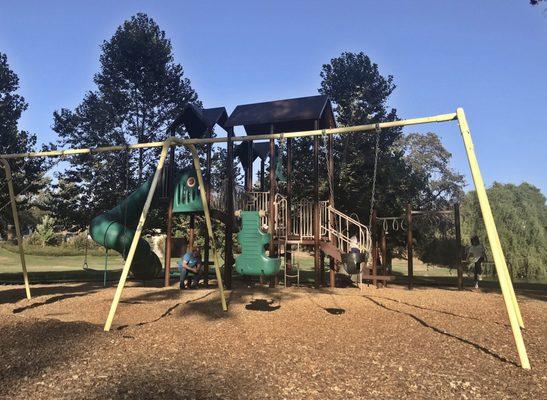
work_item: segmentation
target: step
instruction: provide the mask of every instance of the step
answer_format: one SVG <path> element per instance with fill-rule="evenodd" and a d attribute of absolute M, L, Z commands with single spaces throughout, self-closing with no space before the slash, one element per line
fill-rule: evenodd
<path fill-rule="evenodd" d="M 375 280 L 373 279 L 380 281 L 392 281 L 396 278 L 394 276 L 388 275 L 387 276 L 381 275 L 375 275 L 377 276 L 366 274 L 367 275 L 364 274 L 360 277 L 362 277 L 362 280 Z"/>
<path fill-rule="evenodd" d="M 337 262 L 342 262 L 342 255 L 340 251 L 336 246 L 329 242 L 321 241 L 320 246 L 322 251 L 329 256 L 333 257 Z"/>

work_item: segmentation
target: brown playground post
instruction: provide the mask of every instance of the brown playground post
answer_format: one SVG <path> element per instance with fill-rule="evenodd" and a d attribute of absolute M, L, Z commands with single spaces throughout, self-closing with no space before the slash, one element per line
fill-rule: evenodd
<path fill-rule="evenodd" d="M 387 241 L 385 232 L 382 225 L 380 229 L 380 247 L 381 251 L 382 267 L 382 272 L 384 277 L 388 276 L 387 275 Z M 384 279 L 383 283 L 385 288 L 386 287 L 387 287 L 388 280 Z"/>
<path fill-rule="evenodd" d="M 320 221 L 319 198 L 319 136 L 314 136 L 313 149 L 314 180 L 314 193 L 313 224 L 314 246 L 314 257 L 315 277 L 314 288 L 319 288 L 323 281 L 323 270 L 321 269 L 320 256 Z M 318 120 L 313 123 L 315 124 L 314 128 L 318 130 Z"/>
<path fill-rule="evenodd" d="M 407 254 L 408 262 L 407 266 L 408 270 L 408 286 L 409 290 L 413 290 L 413 245 L 412 222 L 412 208 L 410 204 L 407 204 L 407 211 L 406 215 L 407 223 Z"/>
<path fill-rule="evenodd" d="M 461 234 L 460 217 L 460 210 L 459 203 L 455 203 L 454 206 L 455 235 L 456 245 L 456 255 L 457 271 L 458 289 L 462 291 L 464 287 L 463 280 L 462 252 Z"/>
<path fill-rule="evenodd" d="M 165 247 L 164 262 L 165 266 L 164 277 L 164 287 L 170 287 L 170 270 L 172 250 L 172 229 L 173 207 L 174 195 L 173 197 L 174 176 L 175 148 L 173 145 L 170 150 L 167 190 L 167 195 L 169 199 L 167 214 L 166 218 L 167 222 Z"/>

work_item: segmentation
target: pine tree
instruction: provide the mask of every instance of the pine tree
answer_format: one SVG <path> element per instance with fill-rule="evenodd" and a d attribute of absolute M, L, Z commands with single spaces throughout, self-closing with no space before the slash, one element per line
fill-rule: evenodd
<path fill-rule="evenodd" d="M 322 80 L 319 92 L 326 95 L 331 99 L 338 124 L 345 126 L 366 124 L 397 120 L 396 109 L 388 107 L 387 102 L 395 87 L 391 74 L 385 77 L 380 73 L 377 65 L 366 54 L 345 52 L 322 67 L 321 76 Z M 334 158 L 335 162 L 334 181 L 334 191 L 336 207 L 348 213 L 355 212 L 362 221 L 368 222 L 373 182 L 376 135 L 370 132 L 350 134 L 334 138 Z M 404 209 L 405 203 L 415 199 L 420 189 L 426 183 L 404 162 L 402 152 L 393 145 L 403 135 L 400 128 L 383 129 L 379 136 L 379 155 L 376 185 L 376 198 L 375 207 L 381 215 L 399 213 Z"/>
<path fill-rule="evenodd" d="M 23 153 L 36 151 L 36 135 L 26 131 L 18 130 L 18 121 L 22 113 L 27 109 L 28 105 L 23 97 L 17 94 L 19 87 L 19 79 L 9 66 L 6 54 L 0 52 L 0 153 L 4 154 L 13 153 Z M 18 159 L 10 160 L 10 165 L 12 170 L 14 190 L 18 197 L 18 210 L 24 215 L 29 206 L 29 201 L 43 186 L 42 176 L 47 164 L 44 160 L 36 158 Z M 0 194 L 0 214 L 1 230 L 5 229 L 5 225 L 12 222 L 11 209 L 8 204 L 10 200 L 3 173 Z M 26 221 L 22 220 L 24 226 Z"/>
<path fill-rule="evenodd" d="M 93 77 L 97 88 L 87 93 L 79 106 L 74 110 L 63 109 L 54 113 L 54 129 L 59 135 L 61 146 L 74 147 L 94 147 L 163 140 L 167 137 L 167 128 L 188 102 L 197 102 L 197 95 L 184 75 L 182 66 L 174 62 L 170 40 L 154 21 L 145 14 L 139 13 L 123 23 L 110 40 L 103 43 L 100 59 L 100 71 Z M 129 192 L 133 190 L 155 170 L 159 153 L 158 148 L 132 152 L 120 152 L 72 157 L 70 166 L 60 178 L 77 185 L 85 195 L 81 200 L 82 224 L 87 224 L 93 216 L 111 208 Z M 70 196 L 61 196 L 70 202 Z"/>

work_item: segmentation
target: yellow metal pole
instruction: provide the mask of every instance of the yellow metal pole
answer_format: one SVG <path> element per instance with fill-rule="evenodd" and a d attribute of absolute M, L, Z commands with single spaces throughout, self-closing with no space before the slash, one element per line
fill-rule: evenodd
<path fill-rule="evenodd" d="M 501 286 L 505 284 L 510 295 L 511 302 L 516 313 L 518 322 L 520 327 L 524 328 L 523 320 L 511 280 L 495 224 L 492 217 L 492 220 L 494 231 L 489 232 L 487 227 L 487 232 L 491 246 L 498 276 Z M 464 112 L 460 107 L 461 113 L 457 113 L 459 117 L 460 128 L 461 130 L 463 125 L 469 134 L 469 143 L 465 142 L 465 135 L 462 133 L 467 150 L 469 144 L 471 146 L 476 164 L 478 178 L 473 177 L 477 189 L 477 193 L 482 211 L 483 203 L 486 204 L 487 210 L 491 216 L 492 214 L 484 187 L 484 183 L 482 179 L 474 151 L 474 147 L 471 139 L 470 132 Z M 476 179 L 479 179 L 483 189 L 483 191 L 479 191 Z M 499 249 L 499 252 L 495 252 L 494 249 Z M 493 239 L 497 244 L 492 244 Z M 486 225 L 486 218 L 484 218 L 485 223 Z M 483 209 L 483 216 L 485 211 Z"/>
<path fill-rule="evenodd" d="M 128 275 L 141 234 L 154 194 L 159 179 L 162 171 L 169 148 L 171 144 L 171 140 L 169 139 L 164 142 L 156 170 L 140 217 L 133 240 L 130 247 L 123 269 L 108 316 L 107 320 L 104 327 L 104 331 L 109 331 L 117 309 Z"/>
<path fill-rule="evenodd" d="M 487 196 L 486 190 L 474 149 L 469 127 L 464 112 L 463 108 L 457 108 L 457 116 L 469 163 L 482 214 L 486 229 L 498 276 L 512 331 L 521 363 L 522 368 L 526 369 L 530 369 L 530 365 L 522 335 L 519 322 L 519 317 L 520 311 L 518 307 L 510 279 L 494 219 Z"/>
<path fill-rule="evenodd" d="M 166 139 L 178 145 L 201 144 L 230 142 L 240 142 L 256 140 L 261 140 L 293 138 L 354 133 L 359 132 L 374 131 L 379 128 L 381 129 L 431 123 L 437 123 L 451 121 L 457 118 L 456 113 L 451 113 L 433 116 L 385 122 L 377 124 L 371 124 L 307 131 L 240 136 L 235 136 L 230 138 L 222 137 L 195 139 L 182 139 L 174 137 Z M 137 149 L 157 147 L 162 147 L 164 142 L 152 142 L 148 143 L 141 143 L 124 146 L 112 146 L 93 148 L 70 149 L 51 151 L 0 155 L 0 158 L 8 159 L 21 158 L 49 157 L 97 153 L 115 151 L 121 151 L 129 149 Z"/>
<path fill-rule="evenodd" d="M 210 215 L 209 207 L 206 196 L 206 192 L 200 165 L 199 157 L 196 149 L 194 145 L 187 145 L 191 152 L 200 190 L 200 194 L 203 206 L 206 223 L 209 237 L 210 237 L 210 244 L 214 260 L 215 272 L 218 284 L 221 299 L 222 309 L 227 312 L 227 306 L 224 291 L 223 283 L 220 268 L 220 261 L 216 247 L 215 238 L 213 234 L 212 223 Z"/>
<path fill-rule="evenodd" d="M 2 163 L 4 167 L 10 198 L 12 213 L 17 236 L 18 246 L 23 274 L 24 283 L 26 295 L 27 299 L 31 300 L 31 295 L 28 276 L 25 258 L 22 238 L 16 202 L 15 192 L 14 192 L 12 175 L 10 166 L 8 161 L 2 158 Z"/>

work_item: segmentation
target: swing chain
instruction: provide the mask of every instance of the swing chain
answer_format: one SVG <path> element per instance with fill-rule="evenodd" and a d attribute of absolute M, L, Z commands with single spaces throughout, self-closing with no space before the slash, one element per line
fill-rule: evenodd
<path fill-rule="evenodd" d="M 331 184 L 331 181 L 333 184 L 334 180 L 334 172 L 332 171 L 331 164 L 329 158 L 329 153 L 328 148 L 329 144 L 328 139 L 328 134 L 327 134 L 325 129 L 323 129 L 322 132 L 322 139 L 323 147 L 325 152 L 325 156 L 327 168 L 328 183 L 329 191 L 329 200 L 334 198 L 334 190 Z M 328 205 L 333 206 L 333 203 Z"/>
<path fill-rule="evenodd" d="M 86 229 L 85 234 L 85 250 L 83 268 L 85 271 L 89 270 L 88 259 L 88 243 L 89 229 Z"/>
<path fill-rule="evenodd" d="M 379 140 L 381 131 L 380 124 L 376 122 L 375 129 L 375 136 L 376 134 L 375 143 L 374 168 L 373 177 L 371 196 L 370 204 L 369 219 L 369 227 L 371 227 L 372 221 L 372 217 L 374 209 L 375 197 L 376 186 L 377 174 L 378 161 L 379 151 Z"/>

